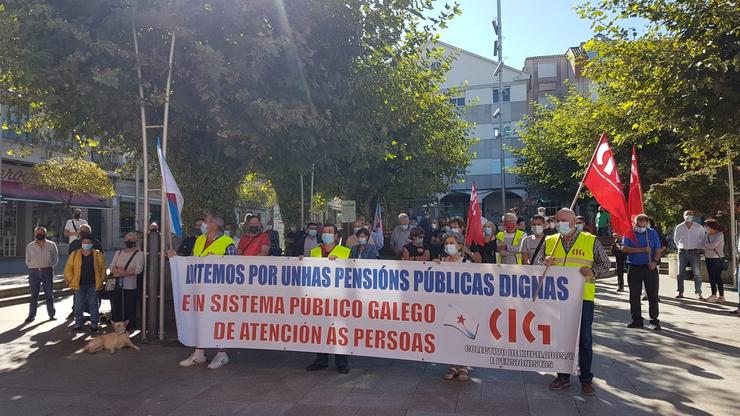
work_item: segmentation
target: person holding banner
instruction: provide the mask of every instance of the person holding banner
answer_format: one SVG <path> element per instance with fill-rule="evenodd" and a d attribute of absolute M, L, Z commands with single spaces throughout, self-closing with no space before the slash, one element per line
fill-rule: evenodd
<path fill-rule="evenodd" d="M 411 242 L 407 244 L 403 247 L 402 260 L 413 261 L 430 261 L 430 252 L 428 248 L 424 243 L 424 229 L 420 227 L 417 227 L 412 229 L 410 235 Z"/>
<path fill-rule="evenodd" d="M 533 234 L 522 239 L 519 251 L 522 253 L 522 264 L 527 264 L 531 265 L 540 264 L 544 256 L 544 238 L 545 218 L 539 214 L 533 216 L 530 221 L 530 224 Z"/>
<path fill-rule="evenodd" d="M 363 227 L 356 231 L 355 235 L 353 236 L 357 243 L 351 248 L 350 258 L 357 259 L 378 259 L 379 255 L 378 249 L 370 237 L 370 231 L 366 228 Z"/>
<path fill-rule="evenodd" d="M 340 234 L 335 224 L 324 224 L 321 237 L 322 244 L 311 250 L 310 257 L 326 258 L 330 260 L 334 260 L 338 258 L 345 259 L 350 258 L 351 249 L 338 244 Z M 329 358 L 327 353 L 318 353 L 313 363 L 305 369 L 310 372 L 320 370 L 328 367 L 328 362 Z M 350 370 L 349 367 L 348 356 L 341 354 L 335 354 L 335 362 L 337 369 L 340 374 L 348 374 Z M 299 256 L 299 260 L 303 260 L 304 256 Z"/>
<path fill-rule="evenodd" d="M 555 266 L 578 267 L 580 273 L 585 279 L 579 338 L 579 354 L 580 380 L 583 394 L 589 396 L 595 395 L 591 366 L 593 357 L 592 342 L 592 327 L 594 310 L 595 290 L 595 276 L 610 271 L 611 262 L 599 240 L 592 234 L 576 230 L 576 215 L 574 211 L 564 207 L 556 215 L 559 234 L 546 237 L 545 244 L 546 256 L 541 263 L 548 266 Z M 564 373 L 558 373 L 557 378 L 550 384 L 549 389 L 558 391 L 570 386 L 570 374 Z"/>
<path fill-rule="evenodd" d="M 236 255 L 237 251 L 231 238 L 224 234 L 224 220 L 220 216 L 208 215 L 204 219 L 205 233 L 197 237 L 193 249 L 193 256 L 199 257 L 203 257 L 211 255 Z M 206 362 L 206 356 L 203 348 L 196 347 L 193 353 L 187 358 L 179 362 L 179 367 L 190 367 L 202 365 Z M 229 364 L 229 359 L 224 349 L 219 349 L 217 353 L 208 365 L 208 369 L 217 369 Z M 171 248 L 167 252 L 168 257 L 173 257 L 178 254 Z"/>
<path fill-rule="evenodd" d="M 256 216 L 251 216 L 247 221 L 246 233 L 242 235 L 239 241 L 239 245 L 237 251 L 237 255 L 252 256 L 266 256 L 270 255 L 271 245 L 268 234 L 263 232 L 260 218 Z"/>
<path fill-rule="evenodd" d="M 500 244 L 498 245 L 499 261 L 500 264 L 522 264 L 522 256 L 519 250 L 522 239 L 526 236 L 525 232 L 517 228 L 517 215 L 512 212 L 507 212 L 502 218 L 503 225 L 505 230 L 498 233 L 497 238 Z"/>

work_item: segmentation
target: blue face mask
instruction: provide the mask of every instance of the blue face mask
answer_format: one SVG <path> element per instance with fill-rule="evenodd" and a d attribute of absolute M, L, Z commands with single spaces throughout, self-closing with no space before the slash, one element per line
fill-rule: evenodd
<path fill-rule="evenodd" d="M 558 222 L 558 230 L 560 233 L 561 234 L 566 235 L 570 233 L 571 232 L 571 228 L 568 222 Z"/>
<path fill-rule="evenodd" d="M 322 234 L 322 242 L 325 244 L 332 244 L 334 241 L 334 235 L 332 234 Z"/>
<path fill-rule="evenodd" d="M 207 234 L 207 229 L 208 227 L 206 223 L 201 223 L 200 228 L 201 234 Z"/>
<path fill-rule="evenodd" d="M 361 237 L 363 238 L 358 238 L 358 244 L 363 246 L 367 244 L 368 241 L 367 238 Z"/>
<path fill-rule="evenodd" d="M 92 250 L 93 248 L 93 244 L 89 243 L 86 243 L 81 245 L 83 250 L 88 251 Z"/>
<path fill-rule="evenodd" d="M 312 229 L 308 231 L 308 233 L 311 237 L 315 237 L 317 234 L 317 230 L 313 229 Z"/>
<path fill-rule="evenodd" d="M 490 227 L 484 227 L 483 230 L 485 235 L 487 236 L 491 236 L 493 233 L 493 229 Z"/>

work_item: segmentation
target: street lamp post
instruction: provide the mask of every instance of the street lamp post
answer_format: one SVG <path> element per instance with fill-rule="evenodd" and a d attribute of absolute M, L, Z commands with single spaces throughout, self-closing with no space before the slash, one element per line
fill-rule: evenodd
<path fill-rule="evenodd" d="M 494 75 L 498 74 L 498 101 L 499 107 L 494 114 L 494 118 L 498 117 L 499 125 L 497 135 L 499 140 L 500 160 L 501 196 L 502 214 L 506 212 L 506 197 L 505 174 L 505 167 L 503 129 L 503 67 L 502 44 L 501 9 L 501 0 L 497 0 L 497 18 L 492 22 L 495 34 L 498 36 L 494 44 L 494 56 L 498 56 L 498 63 Z"/>

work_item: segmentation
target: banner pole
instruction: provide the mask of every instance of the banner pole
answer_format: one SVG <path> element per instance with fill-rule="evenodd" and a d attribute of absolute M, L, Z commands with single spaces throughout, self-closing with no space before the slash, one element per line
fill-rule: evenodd
<path fill-rule="evenodd" d="M 577 200 L 582 190 L 585 179 L 592 164 L 598 150 L 599 146 L 598 143 L 588 164 L 583 176 L 580 182 L 575 195 L 570 206 L 570 210 L 573 210 L 577 202 Z M 536 301 L 539 289 L 543 285 L 544 279 L 548 271 L 550 266 L 547 264 L 542 274 L 539 278 L 538 287 L 536 291 L 533 291 L 533 302 Z M 558 231 L 558 236 L 552 252 L 548 255 L 551 257 L 554 254 L 554 250 L 560 242 L 562 238 L 562 234 Z M 601 141 L 601 137 L 605 136 L 605 132 L 599 137 L 599 142 Z M 546 258 L 548 254 L 545 252 Z M 547 238 L 544 235 L 543 238 Z"/>

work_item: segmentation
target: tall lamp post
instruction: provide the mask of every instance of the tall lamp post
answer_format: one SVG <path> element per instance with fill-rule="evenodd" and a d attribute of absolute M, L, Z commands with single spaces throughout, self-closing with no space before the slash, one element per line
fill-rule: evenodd
<path fill-rule="evenodd" d="M 496 137 L 499 141 L 500 159 L 501 196 L 502 216 L 506 211 L 506 199 L 504 146 L 503 131 L 503 75 L 502 37 L 501 16 L 501 0 L 497 0 L 497 17 L 492 23 L 497 38 L 494 43 L 494 56 L 498 56 L 498 63 L 493 76 L 498 76 L 498 92 L 497 90 L 499 108 L 493 113 L 493 119 L 498 118 L 499 126 L 496 133 Z"/>

